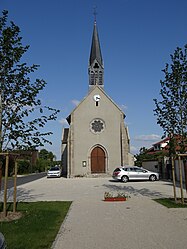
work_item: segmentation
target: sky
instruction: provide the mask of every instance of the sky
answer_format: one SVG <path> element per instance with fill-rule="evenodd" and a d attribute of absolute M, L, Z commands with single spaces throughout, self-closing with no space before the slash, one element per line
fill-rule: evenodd
<path fill-rule="evenodd" d="M 61 0 L 0 0 L 0 11 L 9 10 L 9 19 L 20 27 L 23 45 L 31 45 L 23 59 L 29 64 L 39 64 L 40 68 L 34 76 L 46 81 L 47 85 L 40 96 L 43 103 L 60 110 L 57 120 L 47 124 L 45 129 L 54 133 L 49 137 L 53 145 L 47 145 L 43 148 L 53 152 L 60 160 L 60 152 L 62 129 L 67 126 L 66 118 L 76 106 L 88 93 L 88 65 L 94 21 L 93 9 L 96 5 L 97 18 L 97 25 L 104 64 L 104 90 L 126 114 L 125 123 L 128 127 L 130 137 L 131 153 L 137 154 L 142 146 L 148 148 L 161 139 L 163 132 L 154 115 L 155 105 L 153 99 L 159 99 L 160 81 L 164 79 L 163 69 L 166 63 L 170 63 L 170 56 L 177 47 L 183 47 L 187 42 L 187 18 L 186 14 L 187 6 L 187 0 Z"/>

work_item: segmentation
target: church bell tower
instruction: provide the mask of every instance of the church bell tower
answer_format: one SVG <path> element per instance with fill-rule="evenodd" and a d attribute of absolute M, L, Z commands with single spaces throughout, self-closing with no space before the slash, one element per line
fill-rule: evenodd
<path fill-rule="evenodd" d="M 95 85 L 97 85 L 103 88 L 104 86 L 104 68 L 101 51 L 98 33 L 97 28 L 96 21 L 95 19 L 94 26 L 92 40 L 90 56 L 89 61 L 88 71 L 89 77 L 89 87 L 90 91 Z"/>
<path fill-rule="evenodd" d="M 104 68 L 100 45 L 96 22 L 96 17 L 94 23 L 88 67 L 89 81 L 89 90 L 86 97 L 83 98 L 79 105 L 74 108 L 67 118 L 69 127 L 63 129 L 62 140 L 62 158 L 63 174 L 69 177 L 85 176 L 86 177 L 102 175 L 111 175 L 117 165 L 133 165 L 133 156 L 130 155 L 130 140 L 127 127 L 124 122 L 125 115 L 115 102 L 108 96 L 104 90 Z M 97 15 L 95 11 L 93 15 Z"/>

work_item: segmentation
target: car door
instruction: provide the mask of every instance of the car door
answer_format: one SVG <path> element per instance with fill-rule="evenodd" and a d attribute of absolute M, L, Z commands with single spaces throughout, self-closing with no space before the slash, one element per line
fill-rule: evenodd
<path fill-rule="evenodd" d="M 132 167 L 128 168 L 128 174 L 129 180 L 136 180 L 137 178 L 137 173 L 135 167 Z"/>
<path fill-rule="evenodd" d="M 144 169 L 142 169 L 143 173 L 142 177 L 144 177 L 141 179 L 149 180 L 150 172 L 148 170 Z"/>
<path fill-rule="evenodd" d="M 140 168 L 136 168 L 135 170 L 137 174 L 136 173 L 137 180 L 142 180 L 147 179 L 147 177 L 145 173 L 145 171 Z"/>
<path fill-rule="evenodd" d="M 139 168 L 136 169 L 138 175 L 138 179 L 141 180 L 148 180 L 149 178 L 149 172 L 147 170 Z"/>

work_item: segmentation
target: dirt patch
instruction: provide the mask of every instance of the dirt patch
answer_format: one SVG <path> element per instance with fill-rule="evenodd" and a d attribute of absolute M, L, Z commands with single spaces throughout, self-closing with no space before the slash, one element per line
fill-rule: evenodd
<path fill-rule="evenodd" d="M 7 217 L 6 215 L 5 217 L 3 212 L 0 212 L 0 222 L 4 221 L 8 221 L 7 222 L 19 219 L 24 215 L 20 212 L 14 212 L 16 213 L 12 212 L 7 212 Z"/>
<path fill-rule="evenodd" d="M 182 204 L 182 200 L 181 199 L 177 199 L 177 203 L 176 201 L 177 204 Z M 187 199 L 184 199 L 184 201 L 183 205 L 186 205 L 187 207 Z M 173 201 L 174 203 L 174 200 Z"/>

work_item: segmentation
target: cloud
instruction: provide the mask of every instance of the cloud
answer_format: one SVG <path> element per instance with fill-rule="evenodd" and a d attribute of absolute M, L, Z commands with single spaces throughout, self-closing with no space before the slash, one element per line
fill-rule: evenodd
<path fill-rule="evenodd" d="M 78 100 L 75 99 L 71 100 L 71 103 L 76 106 L 79 106 L 77 105 L 81 102 Z"/>
<path fill-rule="evenodd" d="M 151 142 L 158 141 L 162 138 L 158 135 L 154 134 L 149 134 L 151 135 L 140 135 L 135 137 L 134 140 L 139 141 L 148 141 Z"/>
<path fill-rule="evenodd" d="M 130 146 L 130 151 L 133 155 L 134 154 L 138 153 L 139 149 L 138 148 L 134 146 Z"/>
<path fill-rule="evenodd" d="M 124 111 L 128 109 L 129 108 L 125 105 L 123 103 L 120 107 L 122 111 Z"/>
<path fill-rule="evenodd" d="M 68 123 L 66 119 L 65 118 L 61 118 L 59 121 L 60 124 L 64 125 L 68 125 Z"/>

